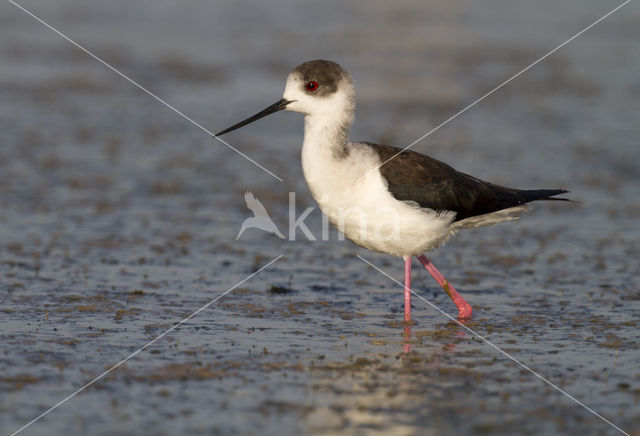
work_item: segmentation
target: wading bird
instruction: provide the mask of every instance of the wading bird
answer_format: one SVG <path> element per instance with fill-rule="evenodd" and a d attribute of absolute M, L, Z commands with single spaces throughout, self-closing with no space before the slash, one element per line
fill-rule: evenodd
<path fill-rule="evenodd" d="M 457 306 L 460 320 L 471 317 L 472 308 L 447 281 L 424 254 L 442 245 L 460 229 L 490 225 L 517 218 L 518 214 L 528 208 L 527 203 L 537 200 L 565 200 L 552 197 L 569 191 L 561 189 L 520 190 L 489 183 L 456 170 L 443 162 L 416 152 L 368 142 L 348 142 L 348 135 L 355 113 L 355 91 L 351 75 L 338 64 L 325 60 L 312 60 L 297 66 L 288 76 L 282 99 L 260 112 L 216 134 L 222 135 L 280 110 L 296 111 L 305 115 L 305 126 L 302 150 L 302 164 L 304 175 L 313 196 L 329 219 L 346 237 L 364 248 L 403 257 L 405 264 L 405 321 L 411 320 L 411 259 L 414 255 L 437 281 Z"/>

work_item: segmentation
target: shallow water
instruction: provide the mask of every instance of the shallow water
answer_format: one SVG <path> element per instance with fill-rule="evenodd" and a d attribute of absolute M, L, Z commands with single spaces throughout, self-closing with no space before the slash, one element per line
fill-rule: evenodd
<path fill-rule="evenodd" d="M 313 206 L 298 163 L 303 123 L 299 115 L 281 113 L 227 136 L 229 142 L 283 179 L 279 182 L 10 4 L 0 18 L 4 38 L 0 43 L 0 294 L 0 431 L 13 432 L 274 259 L 283 257 L 24 430 L 21 434 L 618 434 L 615 429 L 416 297 L 410 341 L 403 340 L 401 288 L 357 257 L 362 256 L 398 279 L 402 277 L 402 261 L 363 250 L 331 233 L 329 241 L 308 241 L 299 230 L 295 242 L 250 229 L 236 241 L 241 222 L 249 216 L 242 194 L 251 189 L 286 235 L 290 192 L 296 192 L 296 215 Z M 640 7 L 631 3 L 414 147 L 481 178 L 518 187 L 569 187 L 579 204 L 538 204 L 521 221 L 462 233 L 430 257 L 474 308 L 474 318 L 465 325 L 629 433 L 640 434 L 640 353 L 638 340 L 640 229 L 638 98 L 640 94 Z M 274 2 L 124 2 L 26 1 L 21 4 L 213 132 L 278 100 L 289 68 L 309 58 L 330 58 L 343 64 L 355 76 L 359 109 L 352 137 L 405 146 L 618 5 L 613 2 L 428 2 L 326 2 L 310 4 L 281 0 Z M 416 262 L 413 276 L 417 293 L 453 316 L 455 307 Z M 306 224 L 318 238 L 323 228 L 319 210 L 313 209 Z"/>

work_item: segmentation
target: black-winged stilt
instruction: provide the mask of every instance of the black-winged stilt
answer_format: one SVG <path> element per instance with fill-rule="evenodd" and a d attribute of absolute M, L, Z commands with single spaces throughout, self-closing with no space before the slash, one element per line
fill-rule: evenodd
<path fill-rule="evenodd" d="M 488 183 L 458 171 L 446 164 L 417 152 L 366 142 L 347 142 L 348 134 L 354 119 L 355 105 L 355 91 L 351 75 L 338 64 L 325 60 L 314 60 L 300 64 L 289 74 L 282 99 L 260 112 L 216 134 L 222 135 L 282 109 L 303 113 L 306 117 L 302 155 L 303 171 L 311 193 L 331 222 L 348 238 L 364 248 L 403 257 L 405 262 L 405 321 L 410 321 L 411 271 L 411 257 L 415 255 L 457 306 L 459 319 L 470 318 L 473 309 L 456 291 L 423 253 L 442 245 L 460 229 L 490 225 L 517 218 L 517 214 L 527 209 L 526 203 L 537 200 L 567 200 L 550 198 L 569 191 L 558 189 L 521 190 Z"/>

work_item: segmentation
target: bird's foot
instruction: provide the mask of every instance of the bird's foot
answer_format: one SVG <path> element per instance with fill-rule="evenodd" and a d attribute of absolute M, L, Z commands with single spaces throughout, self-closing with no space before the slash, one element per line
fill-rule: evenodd
<path fill-rule="evenodd" d="M 463 299 L 461 297 L 459 301 L 454 301 L 458 309 L 458 319 L 461 320 L 468 320 L 471 318 L 472 312 L 472 306 Z"/>
<path fill-rule="evenodd" d="M 417 258 L 429 272 L 452 300 L 458 309 L 458 320 L 468 320 L 471 316 L 472 312 L 472 308 L 449 283 L 442 275 L 426 256 L 420 254 Z"/>

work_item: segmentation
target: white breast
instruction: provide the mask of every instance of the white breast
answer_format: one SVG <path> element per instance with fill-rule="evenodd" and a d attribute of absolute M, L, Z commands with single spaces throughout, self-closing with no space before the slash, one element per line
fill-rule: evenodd
<path fill-rule="evenodd" d="M 317 141 L 305 134 L 305 139 L 302 151 L 302 162 L 304 174 L 312 194 L 322 210 L 333 224 L 348 238 L 357 244 L 368 249 L 399 256 L 418 255 L 437 247 L 445 242 L 452 233 L 449 227 L 454 218 L 455 213 L 439 214 L 432 210 L 420 208 L 417 204 L 412 204 L 396 200 L 388 190 L 386 183 L 379 170 L 370 171 L 380 164 L 378 154 L 368 145 L 360 143 L 348 143 L 348 156 L 339 158 L 325 141 Z"/>

